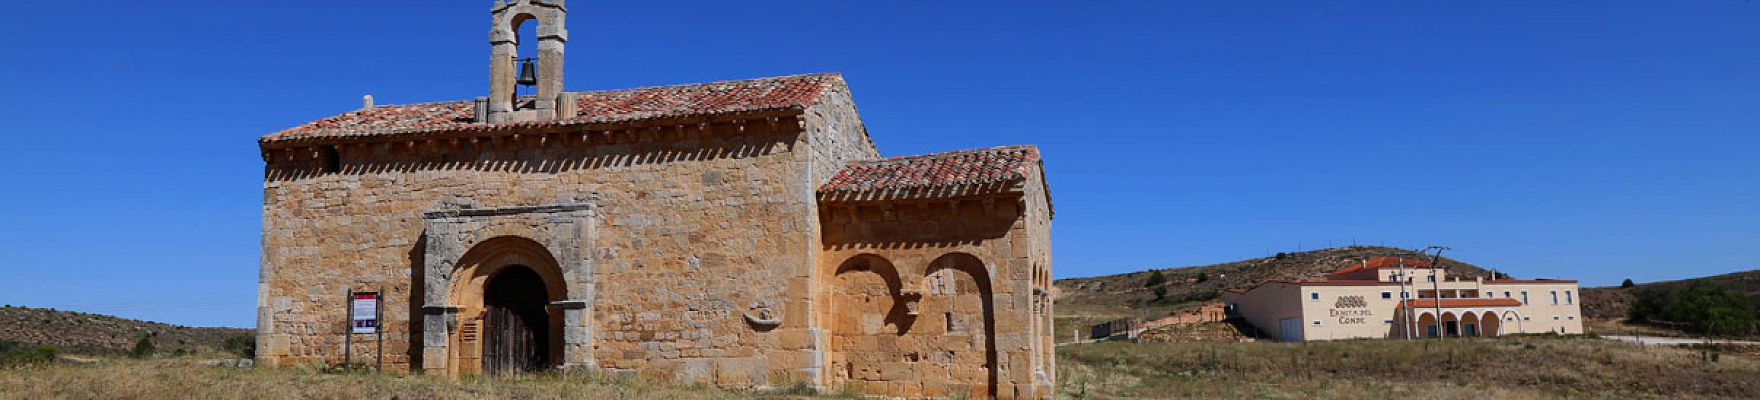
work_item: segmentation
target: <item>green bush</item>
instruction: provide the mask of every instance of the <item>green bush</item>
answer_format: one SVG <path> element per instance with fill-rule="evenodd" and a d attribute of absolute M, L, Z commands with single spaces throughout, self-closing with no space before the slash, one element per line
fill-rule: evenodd
<path fill-rule="evenodd" d="M 48 363 L 54 360 L 58 351 L 56 346 L 44 344 L 32 345 L 9 341 L 0 341 L 0 365 L 31 365 Z"/>
<path fill-rule="evenodd" d="M 1166 277 L 1160 270 L 1156 270 L 1150 275 L 1145 283 L 1144 287 L 1153 287 L 1161 285 L 1167 281 Z"/>
<path fill-rule="evenodd" d="M 1637 300 L 1628 311 L 1628 316 L 1632 321 L 1677 325 L 1697 333 L 1720 334 L 1733 334 L 1749 332 L 1759 318 L 1756 314 L 1755 304 L 1744 296 L 1717 283 L 1701 281 L 1686 286 L 1669 289 L 1649 289 L 1638 294 Z"/>
<path fill-rule="evenodd" d="M 1619 287 L 1623 289 L 1624 288 L 1630 288 L 1635 286 L 1635 284 L 1632 280 L 1628 278 L 1623 281 Z"/>
<path fill-rule="evenodd" d="M 243 359 L 254 359 L 256 344 L 254 336 L 234 336 L 226 339 L 223 344 L 223 349 L 234 354 Z"/>
<path fill-rule="evenodd" d="M 129 354 L 131 357 L 138 358 L 146 358 L 154 355 L 156 351 L 154 345 L 148 336 L 142 336 L 137 342 Z"/>

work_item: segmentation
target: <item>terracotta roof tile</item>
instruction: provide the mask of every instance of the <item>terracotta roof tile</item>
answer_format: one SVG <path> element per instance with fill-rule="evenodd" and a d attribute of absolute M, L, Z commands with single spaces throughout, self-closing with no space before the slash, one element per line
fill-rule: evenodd
<path fill-rule="evenodd" d="M 721 114 L 738 112 L 806 107 L 817 102 L 823 94 L 843 85 L 841 76 L 834 72 L 755 79 L 577 93 L 578 112 L 573 118 L 551 121 L 496 124 L 474 124 L 475 114 L 471 100 L 399 105 L 388 105 L 353 111 L 317 120 L 265 136 L 260 141 L 266 143 L 324 138 L 434 132 L 470 129 L 494 129 L 525 126 L 534 127 L 591 123 L 608 123 L 672 117 Z"/>
<path fill-rule="evenodd" d="M 914 191 L 969 187 L 1012 182 L 1028 178 L 1032 168 L 1040 161 L 1037 147 L 1027 145 L 975 149 L 874 160 L 851 162 L 817 190 L 822 195 L 845 195 L 859 193 Z"/>
<path fill-rule="evenodd" d="M 1515 299 L 1505 298 L 1466 298 L 1448 299 L 1441 299 L 1441 307 L 1447 308 L 1466 307 L 1486 307 L 1509 306 L 1518 306 L 1522 305 L 1521 301 Z M 1418 308 L 1427 307 L 1437 307 L 1437 299 L 1431 299 L 1413 299 L 1404 301 L 1406 306 Z"/>

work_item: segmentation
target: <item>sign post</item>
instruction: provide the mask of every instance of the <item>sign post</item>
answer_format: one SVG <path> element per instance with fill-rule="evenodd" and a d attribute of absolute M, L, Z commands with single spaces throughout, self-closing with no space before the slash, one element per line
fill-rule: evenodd
<path fill-rule="evenodd" d="M 376 335 L 379 334 L 380 292 L 356 292 L 350 289 L 347 294 L 350 301 L 348 313 L 351 327 L 345 335 L 345 365 L 352 366 L 352 337 L 356 334 L 375 334 L 379 347 L 379 362 L 382 363 L 382 338 Z"/>

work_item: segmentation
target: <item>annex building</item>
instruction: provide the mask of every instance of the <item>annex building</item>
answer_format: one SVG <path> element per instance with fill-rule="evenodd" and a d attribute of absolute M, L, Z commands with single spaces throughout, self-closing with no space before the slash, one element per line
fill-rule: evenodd
<path fill-rule="evenodd" d="M 874 146 L 843 76 L 832 73 L 591 92 L 567 92 L 562 86 L 566 7 L 562 0 L 497 0 L 492 4 L 487 96 L 455 101 L 363 107 L 263 136 L 258 142 L 265 167 L 258 321 L 258 361 L 266 365 L 359 361 L 376 350 L 372 335 L 350 335 L 348 292 L 380 291 L 385 368 L 440 375 L 497 374 L 563 368 L 593 369 L 735 388 L 778 387 L 799 384 L 901 397 L 1049 398 L 1056 378 L 1051 340 L 1051 201 L 1037 147 L 1009 146 L 886 158 Z M 536 57 L 516 55 L 520 24 L 536 24 Z"/>
<path fill-rule="evenodd" d="M 1469 280 L 1447 277 L 1443 270 L 1427 262 L 1396 257 L 1375 257 L 1330 273 L 1323 280 L 1266 282 L 1249 289 L 1233 289 L 1223 292 L 1224 305 L 1234 317 L 1242 318 L 1254 327 L 1285 342 L 1369 338 L 1407 338 L 1449 336 L 1495 336 L 1519 333 L 1583 333 L 1576 280 L 1549 279 L 1487 279 L 1479 276 Z"/>

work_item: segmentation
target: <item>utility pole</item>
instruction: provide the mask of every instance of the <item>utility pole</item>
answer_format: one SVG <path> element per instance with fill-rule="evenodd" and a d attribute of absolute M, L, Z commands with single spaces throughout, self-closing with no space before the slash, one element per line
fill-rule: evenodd
<path fill-rule="evenodd" d="M 1404 333 L 1404 339 L 1411 340 L 1413 335 L 1410 308 L 1408 304 L 1408 292 L 1406 283 L 1408 279 L 1403 260 L 1403 258 L 1398 259 L 1399 272 L 1396 280 L 1398 281 L 1400 294 L 1398 299 L 1400 307 L 1398 308 L 1402 316 L 1401 326 Z"/>
<path fill-rule="evenodd" d="M 1437 316 L 1437 322 L 1439 333 L 1439 338 L 1446 338 L 1447 332 L 1442 320 L 1440 282 L 1446 275 L 1446 270 L 1440 263 L 1440 255 L 1442 251 L 1452 249 L 1445 246 L 1430 246 L 1425 249 L 1421 253 L 1434 249 L 1436 252 L 1433 257 L 1431 263 L 1433 269 L 1432 276 L 1433 288 L 1435 292 L 1433 296 L 1435 300 L 1435 312 Z M 1457 318 L 1457 326 L 1460 324 Z"/>

